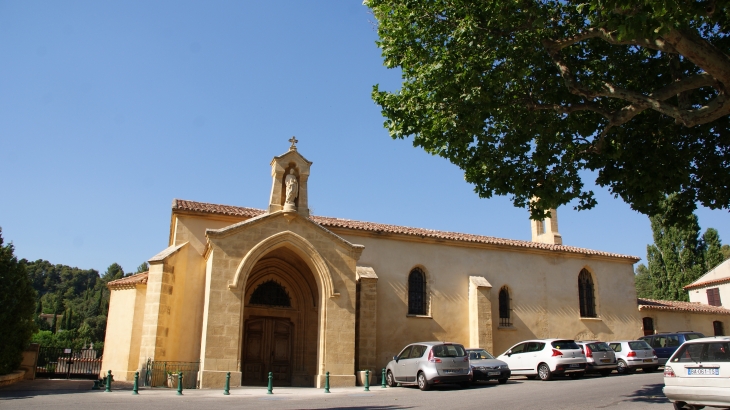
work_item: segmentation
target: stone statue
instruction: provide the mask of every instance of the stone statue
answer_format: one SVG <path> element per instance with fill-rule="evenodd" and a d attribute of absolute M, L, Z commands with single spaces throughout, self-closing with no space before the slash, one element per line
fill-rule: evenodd
<path fill-rule="evenodd" d="M 298 195 L 298 182 L 296 177 L 294 174 L 294 169 L 290 169 L 290 174 L 286 176 L 285 181 L 286 189 L 286 193 L 285 204 L 294 205 L 294 202 Z"/>

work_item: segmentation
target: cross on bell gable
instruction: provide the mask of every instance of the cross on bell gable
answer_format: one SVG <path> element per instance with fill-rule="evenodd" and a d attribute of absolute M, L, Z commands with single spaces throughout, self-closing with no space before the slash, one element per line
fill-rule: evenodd
<path fill-rule="evenodd" d="M 291 144 L 289 150 L 293 150 L 296 151 L 297 147 L 296 148 L 296 143 L 298 143 L 298 140 L 294 137 L 296 136 L 291 136 L 293 137 L 288 140 Z"/>

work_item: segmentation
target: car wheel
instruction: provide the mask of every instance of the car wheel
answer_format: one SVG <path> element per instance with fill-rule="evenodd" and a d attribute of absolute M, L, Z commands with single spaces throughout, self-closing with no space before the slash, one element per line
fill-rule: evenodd
<path fill-rule="evenodd" d="M 396 387 L 396 383 L 394 379 L 394 377 L 391 371 L 388 371 L 386 377 L 386 382 L 389 388 L 390 387 Z"/>
<path fill-rule="evenodd" d="M 502 379 L 498 379 L 498 383 L 501 384 L 506 384 L 508 380 L 509 379 L 504 378 Z"/>
<path fill-rule="evenodd" d="M 427 381 L 424 373 L 423 372 L 419 372 L 417 376 L 417 380 L 418 386 L 420 390 L 425 391 L 430 390 L 431 387 Z"/>
<path fill-rule="evenodd" d="M 617 372 L 620 374 L 629 374 L 630 372 L 630 370 L 628 366 L 625 361 L 621 360 L 618 360 L 617 367 Z"/>
<path fill-rule="evenodd" d="M 685 409 L 685 403 L 683 402 L 673 402 L 673 406 L 675 410 L 681 410 Z"/>
<path fill-rule="evenodd" d="M 543 381 L 548 381 L 552 379 L 552 373 L 548 365 L 544 363 L 541 363 L 538 367 L 538 377 Z"/>
<path fill-rule="evenodd" d="M 610 375 L 613 372 L 610 370 L 604 370 L 600 372 L 601 376 L 605 377 Z"/>

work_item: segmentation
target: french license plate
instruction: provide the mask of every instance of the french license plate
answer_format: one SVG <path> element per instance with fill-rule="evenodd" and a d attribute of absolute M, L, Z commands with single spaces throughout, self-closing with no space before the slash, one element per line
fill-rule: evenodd
<path fill-rule="evenodd" d="M 569 367 L 574 368 L 578 368 L 581 366 L 578 364 L 570 364 Z"/>
<path fill-rule="evenodd" d="M 719 368 L 688 368 L 688 375 L 692 376 L 693 375 L 702 375 L 719 376 Z"/>
<path fill-rule="evenodd" d="M 643 362 L 648 363 L 654 362 L 653 361 L 653 359 L 644 359 Z"/>
<path fill-rule="evenodd" d="M 458 369 L 445 369 L 444 372 L 445 373 L 447 374 L 460 373 L 460 370 Z"/>
<path fill-rule="evenodd" d="M 609 359 L 600 359 L 600 362 L 603 363 L 609 363 L 612 361 Z"/>
<path fill-rule="evenodd" d="M 501 374 L 501 372 L 488 372 L 487 375 L 490 376 L 497 376 Z"/>

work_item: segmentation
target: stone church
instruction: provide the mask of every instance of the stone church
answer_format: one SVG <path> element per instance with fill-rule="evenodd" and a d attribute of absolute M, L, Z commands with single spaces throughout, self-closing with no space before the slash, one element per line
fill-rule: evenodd
<path fill-rule="evenodd" d="M 312 163 L 299 153 L 293 138 L 289 151 L 271 161 L 272 184 L 268 209 L 264 210 L 183 200 L 173 200 L 168 247 L 149 260 L 150 271 L 108 283 L 111 292 L 103 368 L 112 370 L 117 380 L 129 380 L 149 362 L 198 362 L 197 382 L 201 388 L 221 388 L 229 371 L 232 386 L 262 384 L 272 371 L 275 385 L 322 386 L 327 371 L 333 386 L 355 385 L 355 371 L 367 369 L 378 372 L 406 343 L 444 339 L 499 354 L 518 341 L 532 338 L 619 339 L 636 338 L 642 335 L 642 314 L 653 308 L 650 302 L 642 312 L 637 307 L 633 265 L 640 258 L 562 245 L 555 210 L 546 221 L 532 222 L 532 242 L 309 215 L 308 184 Z M 724 309 L 713 317 L 727 318 L 730 312 Z"/>

